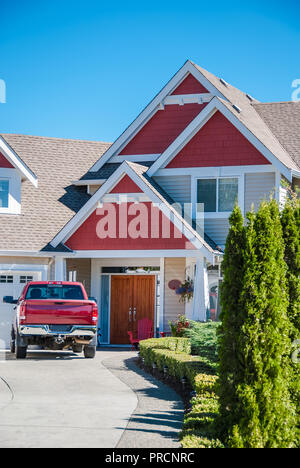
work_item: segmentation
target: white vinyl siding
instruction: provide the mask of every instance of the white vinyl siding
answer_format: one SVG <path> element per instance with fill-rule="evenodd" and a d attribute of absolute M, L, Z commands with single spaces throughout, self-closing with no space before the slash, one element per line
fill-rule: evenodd
<path fill-rule="evenodd" d="M 254 205 L 254 209 L 257 210 L 261 201 L 264 199 L 269 199 L 271 194 L 275 192 L 275 173 L 263 173 L 245 174 L 245 214 L 251 210 L 252 203 Z"/>
<path fill-rule="evenodd" d="M 153 178 L 170 197 L 177 203 L 183 204 L 191 202 L 191 176 L 157 176 Z"/>
<path fill-rule="evenodd" d="M 219 246 L 224 246 L 225 244 L 229 229 L 229 223 L 228 218 L 218 218 L 220 219 L 212 218 L 205 219 L 204 224 L 204 229 L 206 234 Z"/>
<path fill-rule="evenodd" d="M 171 290 L 168 285 L 170 281 L 175 279 L 183 282 L 185 278 L 186 258 L 165 258 L 165 280 L 164 289 L 165 293 L 164 304 L 164 330 L 167 331 L 169 330 L 169 321 L 175 321 L 179 315 L 185 315 L 185 304 L 179 302 L 179 296 L 175 294 L 174 290 Z"/>

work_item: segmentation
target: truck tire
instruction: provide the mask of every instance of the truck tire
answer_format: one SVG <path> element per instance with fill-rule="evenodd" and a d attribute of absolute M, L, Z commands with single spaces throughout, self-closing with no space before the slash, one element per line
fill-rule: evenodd
<path fill-rule="evenodd" d="M 16 351 L 15 335 L 14 332 L 13 327 L 11 333 L 10 346 L 10 350 L 13 355 Z"/>
<path fill-rule="evenodd" d="M 72 347 L 72 351 L 75 353 L 82 353 L 83 349 L 83 346 L 79 344 L 74 344 Z"/>
<path fill-rule="evenodd" d="M 88 345 L 84 347 L 84 357 L 87 359 L 91 359 L 95 358 L 96 352 L 96 346 L 90 346 Z"/>
<path fill-rule="evenodd" d="M 15 340 L 11 339 L 10 344 L 10 352 L 13 354 L 15 354 L 16 350 Z"/>
<path fill-rule="evenodd" d="M 19 359 L 26 359 L 27 353 L 27 346 L 19 346 L 17 342 L 16 347 L 16 358 Z"/>

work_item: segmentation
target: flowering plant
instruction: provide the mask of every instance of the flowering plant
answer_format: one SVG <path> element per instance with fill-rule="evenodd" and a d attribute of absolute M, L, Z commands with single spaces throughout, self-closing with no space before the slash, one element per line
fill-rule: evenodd
<path fill-rule="evenodd" d="M 182 302 L 187 303 L 185 302 L 190 302 L 193 296 L 194 288 L 193 281 L 190 279 L 188 279 L 180 285 L 180 287 L 175 290 L 176 294 L 179 295 L 180 295 L 180 297 L 179 301 Z"/>
<path fill-rule="evenodd" d="M 189 328 L 190 325 L 188 320 L 187 319 L 184 315 L 180 315 L 176 321 L 174 322 L 169 321 L 169 325 L 171 329 L 172 336 L 177 337 L 182 337 L 186 328 Z"/>

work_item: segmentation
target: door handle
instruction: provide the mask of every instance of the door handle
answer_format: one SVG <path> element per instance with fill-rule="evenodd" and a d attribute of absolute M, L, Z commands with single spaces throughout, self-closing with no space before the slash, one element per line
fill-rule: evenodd
<path fill-rule="evenodd" d="M 135 323 L 136 319 L 136 308 L 134 308 L 133 315 L 133 320 Z"/>
<path fill-rule="evenodd" d="M 129 322 L 133 321 L 132 320 L 132 310 L 130 306 L 129 311 Z"/>

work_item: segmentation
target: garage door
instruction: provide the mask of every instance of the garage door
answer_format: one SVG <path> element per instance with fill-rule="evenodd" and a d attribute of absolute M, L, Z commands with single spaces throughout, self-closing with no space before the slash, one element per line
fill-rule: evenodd
<path fill-rule="evenodd" d="M 14 299 L 18 299 L 24 287 L 28 281 L 39 281 L 43 278 L 41 272 L 20 271 L 14 270 L 12 271 L 0 271 L 0 349 L 5 349 L 9 347 L 11 326 L 14 315 L 14 305 L 6 304 L 3 303 L 3 296 L 13 296 Z"/>

